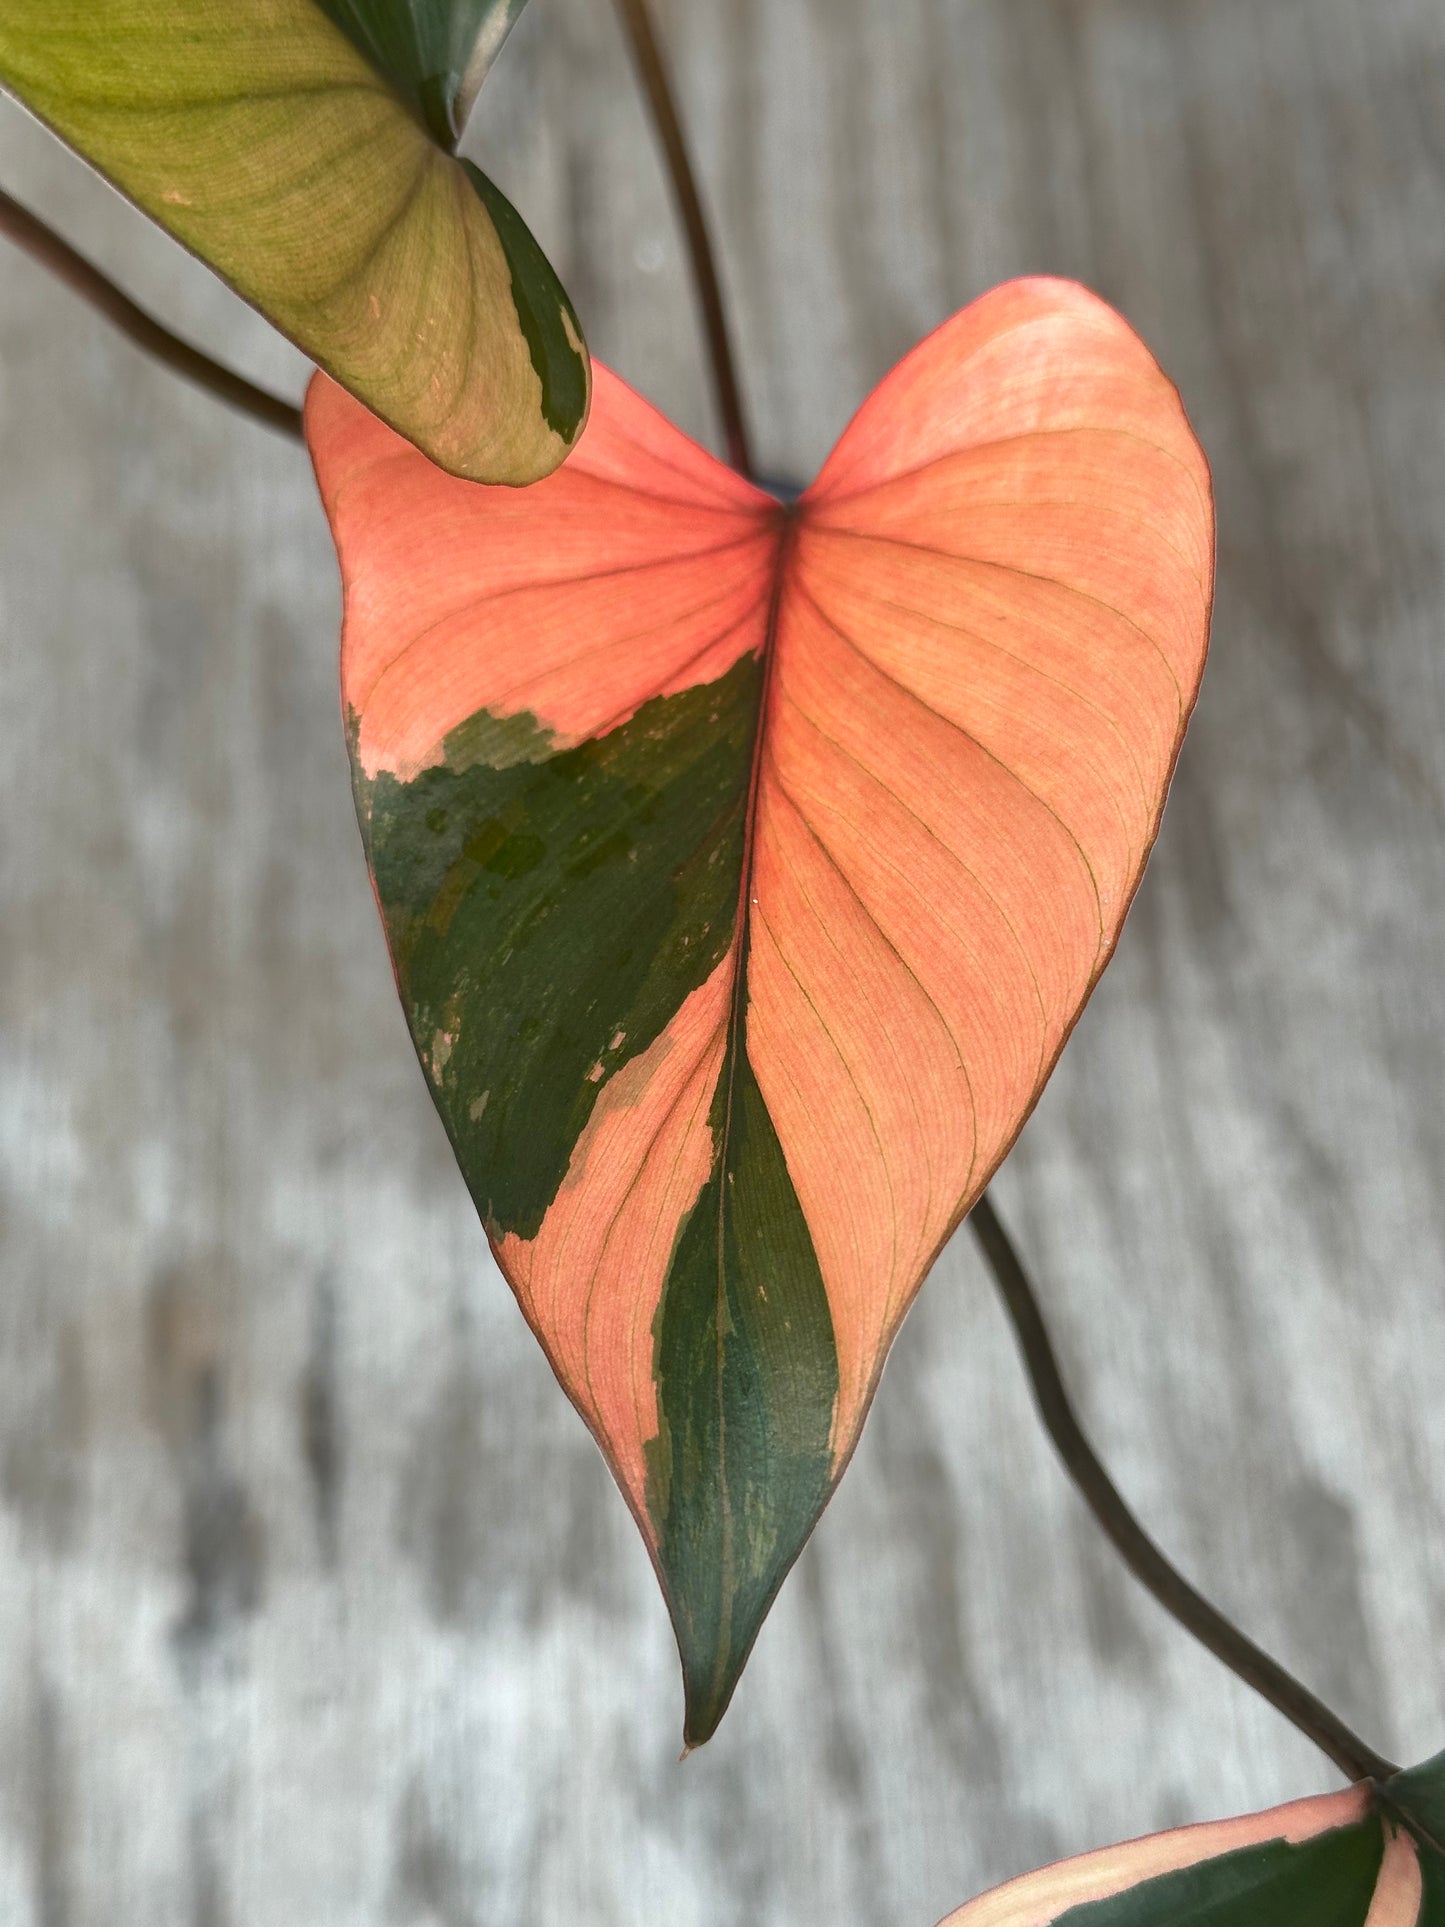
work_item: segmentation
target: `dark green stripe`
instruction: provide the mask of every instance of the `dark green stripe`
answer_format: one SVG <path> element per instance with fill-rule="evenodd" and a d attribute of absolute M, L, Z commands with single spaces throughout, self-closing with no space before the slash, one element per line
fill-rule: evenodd
<path fill-rule="evenodd" d="M 710 1119 L 718 1151 L 713 1174 L 679 1236 L 655 1325 L 661 1430 L 649 1460 L 649 1509 L 660 1530 L 660 1558 L 683 1663 L 687 1696 L 686 1739 L 693 1746 L 709 1738 L 722 1717 L 769 1605 L 826 1502 L 831 1476 L 830 1434 L 839 1381 L 835 1337 L 816 1253 L 766 1105 L 739 1037 L 722 1072 Z"/>
<path fill-rule="evenodd" d="M 560 754 L 532 718 L 476 715 L 446 739 L 445 762 L 410 781 L 357 779 L 357 802 L 412 1034 L 475 1201 L 493 1233 L 536 1236 L 602 1089 L 622 1066 L 648 1048 L 729 951 L 742 890 L 746 811 L 763 671 L 750 655 L 717 682 L 654 701 L 609 735 Z M 724 1067 L 710 1115 L 714 1170 L 676 1242 L 654 1329 L 661 1434 L 649 1449 L 648 1501 L 687 1682 L 689 1743 L 707 1739 L 723 1713 L 771 1600 L 828 1498 L 838 1367 L 831 1318 L 814 1246 L 745 1047 L 745 995 L 739 986 Z"/>
<path fill-rule="evenodd" d="M 491 217 L 507 258 L 518 321 L 542 389 L 542 414 L 549 426 L 569 444 L 575 440 L 585 416 L 589 393 L 589 370 L 586 356 L 579 349 L 583 334 L 563 286 L 524 222 L 504 196 L 472 163 L 463 159 L 462 166 Z"/>
<path fill-rule="evenodd" d="M 747 655 L 721 680 L 653 701 L 608 736 L 559 754 L 532 719 L 476 717 L 447 739 L 448 762 L 408 782 L 357 779 L 358 807 L 413 1037 L 478 1209 L 493 1232 L 535 1237 L 607 1078 L 654 1043 L 687 996 L 711 975 L 731 944 L 739 892 L 749 765 L 761 681 L 758 660 Z"/>
<path fill-rule="evenodd" d="M 1246 1848 L 1143 1882 L 1116 1896 L 1070 1908 L 1058 1917 L 1054 1927 L 1364 1927 L 1385 1848 L 1381 1820 L 1374 1818 L 1295 1845 L 1279 1841 Z"/>
<path fill-rule="evenodd" d="M 1445 1864 L 1438 1855 L 1427 1849 L 1422 1849 L 1420 1854 L 1422 1873 L 1422 1902 L 1416 1927 L 1445 1927 Z"/>

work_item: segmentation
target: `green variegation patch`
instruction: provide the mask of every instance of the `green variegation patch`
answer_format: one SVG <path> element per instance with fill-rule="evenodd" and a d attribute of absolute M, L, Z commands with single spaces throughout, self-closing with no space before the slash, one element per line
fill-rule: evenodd
<path fill-rule="evenodd" d="M 685 1737 L 690 1746 L 708 1740 L 721 1718 L 768 1607 L 824 1504 L 832 1481 L 831 1432 L 839 1383 L 834 1333 L 817 1255 L 746 1047 L 745 1018 L 735 1013 L 710 1118 L 716 1153 L 712 1172 L 677 1241 L 655 1327 L 661 1430 L 649 1450 L 649 1506 L 660 1527 L 660 1560 L 688 1685 Z"/>
<path fill-rule="evenodd" d="M 514 308 L 541 388 L 541 411 L 548 426 L 570 444 L 575 439 L 585 415 L 589 397 L 589 372 L 576 315 L 553 270 L 510 203 L 470 161 L 460 163 L 488 214 L 507 254 Z"/>
<path fill-rule="evenodd" d="M 357 773 L 357 806 L 414 1042 L 480 1212 L 494 1239 L 535 1240 L 563 1188 L 601 1093 L 659 1041 L 682 1000 L 709 980 L 733 945 L 745 855 L 745 811 L 761 690 L 760 663 L 748 654 L 718 681 L 650 702 L 608 735 L 559 751 L 531 716 L 479 713 L 447 734 L 444 761 L 409 780 Z M 658 1433 L 648 1449 L 648 1507 L 688 1678 L 688 1742 L 705 1741 L 721 1716 L 770 1602 L 824 1502 L 832 1474 L 830 1440 L 838 1383 L 831 1319 L 813 1244 L 747 1053 L 744 1014 L 733 1009 L 711 1101 L 713 1169 L 677 1238 L 656 1318 Z"/>
<path fill-rule="evenodd" d="M 1056 1917 L 1057 1927 L 1185 1927 L 1318 1927 L 1362 1927 L 1378 1883 L 1385 1847 L 1385 1828 L 1377 1815 L 1296 1845 L 1283 1840 L 1249 1847 L 1147 1881 L 1119 1895 L 1073 1907 Z"/>
<path fill-rule="evenodd" d="M 1438 1824 L 1445 1807 L 1445 1754 L 1428 1764 L 1385 1782 L 1235 1820 L 1155 1836 L 1026 1875 L 960 1909 L 944 1927 L 1445 1927 L 1445 1853 Z"/>
<path fill-rule="evenodd" d="M 732 941 L 737 909 L 751 743 L 756 725 L 759 669 L 748 656 L 720 682 L 654 701 L 609 735 L 556 753 L 530 718 L 477 716 L 447 736 L 448 762 L 404 783 L 387 774 L 357 780 L 358 808 L 412 1033 L 483 1220 L 494 1236 L 535 1237 L 555 1198 L 604 1084 L 656 1042 L 685 996 L 717 969 Z M 470 1001 L 484 990 L 490 1019 L 474 1022 Z"/>
<path fill-rule="evenodd" d="M 526 484 L 554 470 L 574 443 L 587 413 L 590 370 L 575 317 L 555 276 L 522 221 L 490 183 L 452 158 L 423 125 L 421 98 L 403 98 L 312 0 L 6 0 L 0 11 L 0 81 L 376 413 L 449 471 L 477 480 Z M 474 46 L 487 21 L 472 8 L 467 29 Z"/>

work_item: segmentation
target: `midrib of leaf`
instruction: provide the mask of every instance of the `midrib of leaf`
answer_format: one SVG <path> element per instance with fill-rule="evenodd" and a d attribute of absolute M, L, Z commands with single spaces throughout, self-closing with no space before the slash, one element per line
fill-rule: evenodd
<path fill-rule="evenodd" d="M 730 1601 L 736 1597 L 733 1510 L 728 1474 L 726 1402 L 724 1381 L 725 1335 L 727 1325 L 726 1222 L 737 1066 L 740 1052 L 746 1048 L 746 1007 L 758 807 L 765 745 L 771 713 L 779 621 L 788 565 L 798 526 L 797 514 L 791 506 L 780 508 L 780 526 L 763 647 L 763 675 L 750 758 L 734 962 L 725 1053 L 726 1092 L 721 1137 L 717 1153 L 720 1174 L 716 1247 L 716 1395 L 718 1408 L 723 1597 Z M 731 1640 L 719 1641 L 713 1681 L 714 1694 L 720 1692 L 731 1654 Z"/>

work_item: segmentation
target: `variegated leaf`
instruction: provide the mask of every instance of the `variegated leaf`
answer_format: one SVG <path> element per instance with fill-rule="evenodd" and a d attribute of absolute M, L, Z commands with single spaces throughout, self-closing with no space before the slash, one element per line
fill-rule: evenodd
<path fill-rule="evenodd" d="M 942 1927 L 1445 1927 L 1445 1853 L 1439 1822 L 1445 1815 L 1445 1755 L 1376 1789 L 1367 1783 L 1332 1796 L 1306 1800 L 1228 1822 L 1180 1829 L 1067 1861 L 1009 1883 L 957 1910 Z"/>
<path fill-rule="evenodd" d="M 453 483 L 323 380 L 311 389 L 307 427 L 345 578 L 343 679 L 360 819 L 407 1016 L 428 1080 L 501 1265 L 563 1384 L 600 1441 L 653 1553 L 683 1653 L 690 1742 L 716 1727 L 765 1612 L 852 1452 L 893 1334 L 930 1264 L 1015 1138 L 1112 948 L 1146 858 L 1203 665 L 1213 578 L 1209 473 L 1173 389 L 1129 327 L 1077 285 L 1027 280 L 999 289 L 941 328 L 879 387 L 797 507 L 787 510 L 716 463 L 600 368 L 592 425 L 563 471 L 522 496 Z"/>
<path fill-rule="evenodd" d="M 459 137 L 480 87 L 526 0 L 317 0 L 324 9 L 401 92 L 441 144 L 451 147 Z"/>
<path fill-rule="evenodd" d="M 552 471 L 573 445 L 585 420 L 591 374 L 575 316 L 555 275 L 515 210 L 478 170 L 451 157 L 314 0 L 5 0 L 0 7 L 0 81 L 390 425 L 455 474 L 497 483 L 524 484 Z"/>

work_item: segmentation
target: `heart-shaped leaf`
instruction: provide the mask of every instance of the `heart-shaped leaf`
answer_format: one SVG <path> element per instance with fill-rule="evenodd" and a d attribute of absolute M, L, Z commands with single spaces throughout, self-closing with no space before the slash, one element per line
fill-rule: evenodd
<path fill-rule="evenodd" d="M 526 0 L 318 0 L 322 7 L 402 93 L 441 143 L 450 148 L 459 137 L 480 87 Z"/>
<path fill-rule="evenodd" d="M 1427 1765 L 1375 1787 L 1367 1783 L 1331 1796 L 1305 1800 L 1233 1821 L 1180 1829 L 1057 1864 L 997 1888 L 952 1914 L 942 1927 L 1445 1927 L 1445 1835 L 1438 1824 L 1445 1813 L 1445 1754 Z"/>
<path fill-rule="evenodd" d="M 324 381 L 308 397 L 308 432 L 346 583 L 343 673 L 358 809 L 403 1001 L 431 1087 L 502 1268 L 565 1387 L 600 1441 L 651 1548 L 680 1640 L 692 1743 L 716 1727 L 764 1614 L 852 1451 L 891 1339 L 924 1274 L 1015 1138 L 1112 948 L 1153 838 L 1203 661 L 1213 580 L 1209 473 L 1173 389 L 1129 327 L 1077 285 L 1027 280 L 996 291 L 941 328 L 879 387 L 797 507 L 787 510 L 713 461 L 604 370 L 588 434 L 564 469 L 524 497 L 451 482 Z"/>
<path fill-rule="evenodd" d="M 587 354 L 565 293 L 519 216 L 483 175 L 446 153 L 314 0 L 3 0 L 0 10 L 0 81 L 394 428 L 455 474 L 493 482 L 527 483 L 554 470 L 580 434 L 590 396 Z"/>

